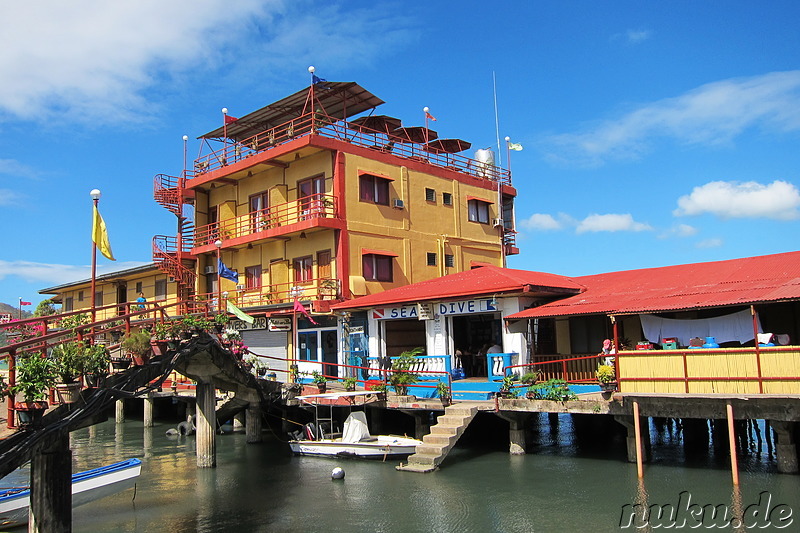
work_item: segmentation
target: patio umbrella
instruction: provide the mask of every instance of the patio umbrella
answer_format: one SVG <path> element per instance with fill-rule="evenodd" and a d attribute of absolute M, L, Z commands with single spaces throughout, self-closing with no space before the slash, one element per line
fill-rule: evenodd
<path fill-rule="evenodd" d="M 384 115 L 377 115 L 375 116 L 369 116 L 361 117 L 349 122 L 348 127 L 354 130 L 366 133 L 379 133 L 386 134 L 401 127 L 402 124 L 400 119 Z"/>
<path fill-rule="evenodd" d="M 423 147 L 424 150 L 433 153 L 457 153 L 468 149 L 471 147 L 471 143 L 460 139 L 437 139 L 429 142 Z"/>
<path fill-rule="evenodd" d="M 435 139 L 439 136 L 436 131 L 422 127 L 401 127 L 389 132 L 390 139 L 397 142 L 406 143 L 418 143 L 423 144 Z"/>

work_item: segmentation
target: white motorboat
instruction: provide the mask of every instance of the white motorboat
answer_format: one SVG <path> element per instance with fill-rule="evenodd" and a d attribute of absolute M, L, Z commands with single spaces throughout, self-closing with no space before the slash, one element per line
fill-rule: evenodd
<path fill-rule="evenodd" d="M 350 413 L 344 424 L 341 437 L 326 436 L 317 418 L 316 424 L 307 424 L 302 431 L 305 438 L 298 438 L 289 442 L 291 449 L 295 454 L 319 456 L 376 458 L 403 457 L 413 454 L 422 441 L 409 437 L 389 435 L 370 435 L 365 414 L 362 410 Z M 357 392 L 349 393 L 345 392 L 303 396 L 297 398 L 308 403 L 319 399 L 335 400 L 339 397 L 375 394 L 371 392 Z"/>
<path fill-rule="evenodd" d="M 141 461 L 137 459 L 129 459 L 125 461 L 78 473 L 72 475 L 72 504 L 73 508 L 108 496 L 134 486 L 137 479 L 141 472 Z M 27 523 L 30 501 L 30 487 L 19 487 L 8 489 L 0 490 L 0 526 L 12 526 Z"/>

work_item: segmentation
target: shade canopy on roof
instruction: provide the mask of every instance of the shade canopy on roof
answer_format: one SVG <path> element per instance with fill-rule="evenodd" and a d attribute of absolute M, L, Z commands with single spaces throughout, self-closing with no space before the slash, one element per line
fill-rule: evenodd
<path fill-rule="evenodd" d="M 425 150 L 432 153 L 457 153 L 468 149 L 472 146 L 470 142 L 459 139 L 436 139 L 426 144 L 423 148 Z"/>
<path fill-rule="evenodd" d="M 222 138 L 226 134 L 229 139 L 242 141 L 308 113 L 321 109 L 325 115 L 337 119 L 345 119 L 381 105 L 385 102 L 354 82 L 324 82 L 304 89 L 235 120 L 231 122 L 225 127 L 220 127 L 198 138 Z M 309 92 L 313 86 L 314 92 L 314 109 L 306 108 Z"/>
<path fill-rule="evenodd" d="M 357 118 L 349 122 L 348 127 L 354 130 L 367 133 L 378 133 L 387 134 L 395 129 L 400 128 L 402 124 L 400 119 L 384 115 L 370 115 Z"/>
<path fill-rule="evenodd" d="M 403 143 L 426 143 L 437 138 L 439 134 L 435 131 L 424 127 L 402 127 L 394 130 L 389 133 L 391 140 Z"/>
<path fill-rule="evenodd" d="M 714 262 L 701 263 L 608 273 L 572 278 L 576 282 L 586 287 L 586 292 L 511 315 L 505 318 L 514 319 L 596 314 L 631 314 L 664 312 L 703 308 L 724 307 L 783 301 L 800 300 L 800 252 L 787 253 Z"/>
<path fill-rule="evenodd" d="M 379 293 L 354 299 L 331 307 L 338 310 L 345 309 L 368 308 L 425 301 L 435 301 L 486 295 L 490 296 L 503 294 L 524 293 L 530 296 L 545 295 L 554 296 L 575 294 L 583 289 L 580 285 L 565 277 L 551 274 L 504 268 L 493 266 L 486 266 L 392 289 Z"/>

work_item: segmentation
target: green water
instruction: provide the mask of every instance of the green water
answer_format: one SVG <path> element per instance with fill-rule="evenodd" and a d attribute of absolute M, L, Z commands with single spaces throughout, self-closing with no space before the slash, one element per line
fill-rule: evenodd
<path fill-rule="evenodd" d="M 246 444 L 244 434 L 221 435 L 217 442 L 217 469 L 196 469 L 193 437 L 169 438 L 164 433 L 172 424 L 163 423 L 146 430 L 136 420 L 117 425 L 111 422 L 72 433 L 75 472 L 130 457 L 141 457 L 144 466 L 135 491 L 129 490 L 74 510 L 74 532 L 136 532 L 165 531 L 169 533 L 235 531 L 293 532 L 547 532 L 618 531 L 622 505 L 636 503 L 677 503 L 680 491 L 690 491 L 695 503 L 745 506 L 757 502 L 760 491 L 770 491 L 774 499 L 800 513 L 800 476 L 779 475 L 763 450 L 742 460 L 741 493 L 733 491 L 730 472 L 723 461 L 710 457 L 690 464 L 683 457 L 682 447 L 671 441 L 672 435 L 654 435 L 654 463 L 646 466 L 644 484 L 638 484 L 635 465 L 624 461 L 624 448 L 607 454 L 607 446 L 592 448 L 591 442 L 576 444 L 569 416 L 559 418 L 558 432 L 552 432 L 546 417 L 539 418 L 540 431 L 525 456 L 509 456 L 500 444 L 487 446 L 472 439 L 453 450 L 440 470 L 427 475 L 395 471 L 396 461 L 381 462 L 298 457 L 291 456 L 286 445 L 268 432 L 262 444 Z M 331 469 L 342 466 L 347 474 L 343 481 L 331 481 Z M 791 526 L 781 531 L 800 531 L 800 514 Z"/>

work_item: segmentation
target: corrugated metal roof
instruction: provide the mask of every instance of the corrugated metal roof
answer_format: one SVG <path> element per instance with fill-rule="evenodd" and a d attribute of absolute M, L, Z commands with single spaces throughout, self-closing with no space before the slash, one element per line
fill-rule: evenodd
<path fill-rule="evenodd" d="M 493 266 L 484 266 L 478 268 L 392 289 L 379 293 L 358 298 L 332 306 L 333 309 L 369 308 L 403 303 L 470 297 L 481 295 L 494 295 L 525 292 L 531 296 L 543 295 L 552 296 L 575 294 L 584 288 L 568 278 L 552 274 L 504 268 Z"/>
<path fill-rule="evenodd" d="M 227 132 L 227 138 L 241 142 L 258 134 L 288 122 L 303 115 L 310 86 L 291 95 L 241 117 L 224 127 L 220 127 L 197 138 L 222 138 Z M 354 82 L 325 82 L 314 86 L 315 107 L 321 107 L 327 116 L 339 119 L 345 119 L 384 103 L 384 101 Z M 315 110 L 307 109 L 305 113 L 310 113 Z"/>
<path fill-rule="evenodd" d="M 800 252 L 787 253 L 730 260 L 607 273 L 573 278 L 578 283 L 587 287 L 583 293 L 511 315 L 509 319 L 590 314 L 626 314 L 664 312 L 690 309 L 731 306 L 800 299 Z"/>

